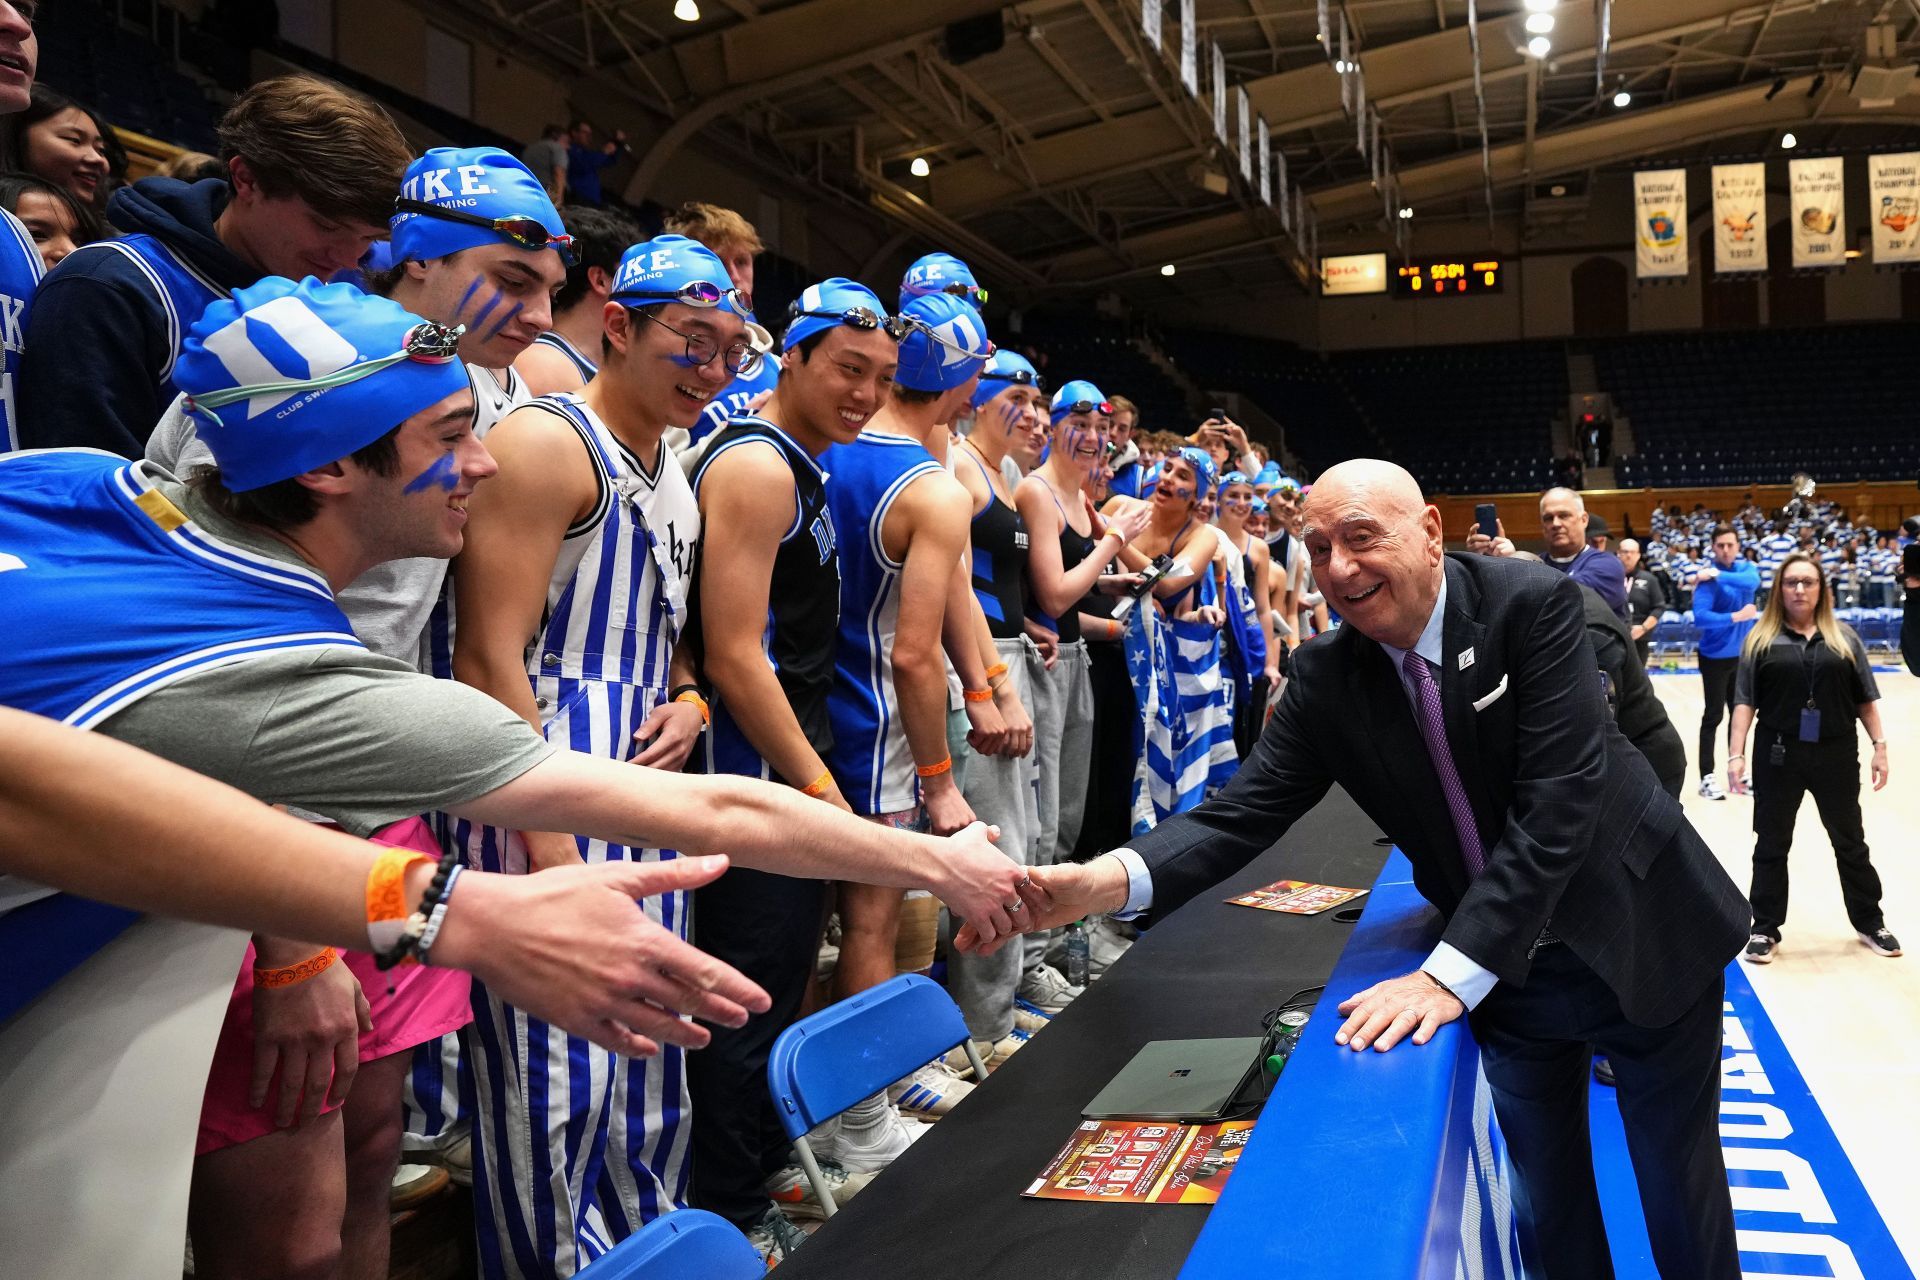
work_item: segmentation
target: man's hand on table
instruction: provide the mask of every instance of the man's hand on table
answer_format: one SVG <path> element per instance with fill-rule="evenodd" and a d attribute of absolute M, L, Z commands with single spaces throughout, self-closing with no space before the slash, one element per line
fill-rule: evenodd
<path fill-rule="evenodd" d="M 1129 887 L 1126 869 L 1117 858 L 1105 855 L 1085 863 L 1065 863 L 1027 868 L 1027 880 L 1018 891 L 1024 909 L 1011 913 L 1019 933 L 1055 928 L 1089 916 L 1120 910 L 1126 905 Z M 970 922 L 958 930 L 953 941 L 960 950 L 990 955 L 1008 942 L 1013 934 L 985 941 Z"/>
<path fill-rule="evenodd" d="M 1422 970 L 1376 984 L 1340 1003 L 1338 1012 L 1347 1018 L 1335 1034 L 1335 1042 L 1359 1051 L 1371 1046 L 1381 1052 L 1387 1052 L 1410 1033 L 1413 1044 L 1426 1044 L 1439 1027 L 1460 1017 L 1467 1011 L 1461 1000 Z"/>

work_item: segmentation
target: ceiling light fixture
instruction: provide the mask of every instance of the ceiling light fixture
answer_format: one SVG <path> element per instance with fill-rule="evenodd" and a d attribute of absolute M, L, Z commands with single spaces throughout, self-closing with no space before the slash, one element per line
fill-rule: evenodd
<path fill-rule="evenodd" d="M 1631 104 L 1632 94 L 1623 87 L 1613 96 L 1612 103 L 1617 108 L 1625 108 Z"/>
<path fill-rule="evenodd" d="M 1545 35 L 1553 31 L 1556 22 L 1553 14 L 1545 12 L 1536 12 L 1529 15 L 1525 20 L 1524 26 L 1528 32 L 1537 35 Z"/>
<path fill-rule="evenodd" d="M 1528 52 L 1537 59 L 1544 59 L 1551 51 L 1552 46 L 1549 38 L 1544 35 L 1535 35 L 1528 43 L 1526 47 Z"/>
<path fill-rule="evenodd" d="M 1414 209 L 1410 206 L 1402 206 L 1399 210 L 1398 217 L 1403 220 L 1410 220 L 1414 215 Z"/>
<path fill-rule="evenodd" d="M 1780 143 L 1781 150 L 1789 150 L 1797 147 L 1797 137 L 1791 132 L 1786 132 L 1781 136 Z"/>
<path fill-rule="evenodd" d="M 1177 270 L 1175 264 L 1171 263 L 1166 263 L 1160 269 L 1160 274 L 1164 277 L 1170 277 L 1175 275 Z"/>
<path fill-rule="evenodd" d="M 931 170 L 930 162 L 923 156 L 917 156 L 911 161 L 910 170 L 913 176 L 921 178 L 929 177 Z"/>
<path fill-rule="evenodd" d="M 673 10 L 674 17 L 685 22 L 694 22 L 699 20 L 700 12 L 696 0 L 676 0 Z"/>

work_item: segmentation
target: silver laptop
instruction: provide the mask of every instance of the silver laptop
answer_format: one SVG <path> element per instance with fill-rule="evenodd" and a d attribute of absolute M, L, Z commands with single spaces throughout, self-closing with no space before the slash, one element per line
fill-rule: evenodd
<path fill-rule="evenodd" d="M 1082 1110 L 1088 1119 L 1127 1118 L 1200 1121 L 1220 1119 L 1228 1114 L 1242 1088 L 1258 1068 L 1262 1036 L 1152 1041 L 1146 1044 Z"/>

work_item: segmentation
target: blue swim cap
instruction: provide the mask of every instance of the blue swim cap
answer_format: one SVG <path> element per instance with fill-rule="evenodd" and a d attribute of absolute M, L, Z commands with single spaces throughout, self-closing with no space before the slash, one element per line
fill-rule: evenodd
<path fill-rule="evenodd" d="M 972 405 L 976 409 L 1013 384 L 1024 383 L 1044 392 L 1043 380 L 1036 369 L 1023 355 L 1006 348 L 998 348 L 989 361 L 971 398 Z"/>
<path fill-rule="evenodd" d="M 716 298 L 718 308 L 746 318 L 749 314 L 744 297 L 735 290 L 725 267 L 717 255 L 700 242 L 679 235 L 663 235 L 627 248 L 621 257 L 610 291 L 610 299 L 631 306 L 664 305 L 678 300 L 701 306 L 694 296 Z M 690 296 L 678 297 L 684 290 Z"/>
<path fill-rule="evenodd" d="M 1269 509 L 1267 503 L 1263 500 L 1256 496 L 1251 500 L 1250 507 L 1250 513 L 1255 514 L 1269 514 Z"/>
<path fill-rule="evenodd" d="M 1057 423 L 1072 411 L 1071 406 L 1078 403 L 1088 403 L 1101 412 L 1110 412 L 1104 392 L 1088 380 L 1074 380 L 1066 383 L 1057 390 L 1050 401 L 1050 422 Z"/>
<path fill-rule="evenodd" d="M 522 162 L 495 148 L 434 148 L 409 165 L 402 182 L 400 199 L 436 206 L 458 214 L 490 219 L 516 217 L 531 218 L 553 237 L 567 237 L 565 226 L 541 184 Z M 416 212 L 397 212 L 391 220 L 392 262 L 432 260 L 475 246 L 515 242 L 495 229 Z"/>
<path fill-rule="evenodd" d="M 1231 485 L 1238 484 L 1246 484 L 1251 485 L 1252 481 L 1241 471 L 1234 469 L 1220 477 L 1219 485 L 1222 490 Z"/>
<path fill-rule="evenodd" d="M 1269 488 L 1282 478 L 1282 470 L 1277 462 L 1270 460 L 1259 470 L 1252 482 L 1259 488 Z"/>
<path fill-rule="evenodd" d="M 1218 470 L 1215 461 L 1208 452 L 1195 446 L 1188 445 L 1177 450 L 1177 456 L 1187 461 L 1195 471 L 1199 487 L 1195 497 L 1203 500 L 1214 488 Z"/>
<path fill-rule="evenodd" d="M 980 313 L 958 296 L 932 292 L 905 302 L 900 315 L 917 322 L 900 343 L 896 384 L 911 390 L 940 393 L 962 385 L 983 368 L 994 351 Z"/>
<path fill-rule="evenodd" d="M 339 460 L 379 438 L 417 412 L 469 386 L 466 370 L 455 355 L 460 329 L 430 324 L 389 299 L 366 294 L 351 285 L 268 277 L 210 305 L 188 333 L 173 374 L 230 491 L 243 493 Z"/>
<path fill-rule="evenodd" d="M 807 287 L 790 308 L 790 322 L 783 339 L 782 351 L 792 349 L 811 336 L 843 323 L 842 314 L 850 310 L 864 310 L 884 319 L 888 317 L 885 307 L 876 294 L 861 283 L 845 278 L 835 277 Z"/>
<path fill-rule="evenodd" d="M 969 266 L 958 258 L 943 252 L 926 254 L 912 264 L 903 277 L 900 293 L 900 304 L 903 310 L 915 298 L 954 290 L 953 296 L 962 298 L 977 311 L 986 300 L 986 291 L 980 288 Z"/>

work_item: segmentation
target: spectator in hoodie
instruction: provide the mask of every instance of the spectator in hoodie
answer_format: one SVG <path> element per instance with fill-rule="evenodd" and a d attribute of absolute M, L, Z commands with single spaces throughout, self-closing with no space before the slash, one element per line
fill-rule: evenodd
<path fill-rule="evenodd" d="M 24 349 L 24 325 L 27 308 L 43 275 L 43 261 L 34 236 L 10 210 L 0 212 L 0 353 L 0 453 L 19 447 L 16 380 Z M 37 40 L 29 18 L 12 3 L 0 3 L 0 112 L 0 118 L 28 110 L 38 52 Z"/>
<path fill-rule="evenodd" d="M 6 120 L 4 149 L 8 168 L 34 174 L 67 191 L 79 204 L 97 210 L 105 203 L 113 176 L 126 173 L 126 156 L 105 121 L 94 111 L 43 85 L 32 86 L 29 107 Z"/>
<path fill-rule="evenodd" d="M 384 235 L 410 151 L 391 119 L 370 101 L 313 77 L 289 76 L 261 82 L 237 99 L 218 128 L 228 178 L 191 184 L 160 178 L 144 179 L 109 200 L 108 219 L 126 238 L 87 246 L 64 259 L 37 293 L 27 330 L 28 343 L 45 343 L 50 359 L 23 362 L 18 387 L 22 446 L 85 446 L 138 458 L 154 426 L 175 396 L 172 371 L 185 332 L 209 304 L 267 276 L 329 278 L 356 265 L 374 240 Z"/>

